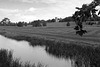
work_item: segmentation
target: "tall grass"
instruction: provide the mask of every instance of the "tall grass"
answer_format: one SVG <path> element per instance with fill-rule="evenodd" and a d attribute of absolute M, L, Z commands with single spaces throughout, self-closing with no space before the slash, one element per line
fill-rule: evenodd
<path fill-rule="evenodd" d="M 72 43 L 67 43 L 69 44 L 58 42 L 56 42 L 56 43 L 50 46 L 46 49 L 47 53 L 48 51 L 50 55 L 51 54 L 57 57 L 62 57 L 67 58 L 74 59 L 75 62 L 78 67 L 82 67 L 80 66 L 85 65 L 86 67 L 90 67 L 88 66 L 93 67 L 93 66 L 96 67 L 100 67 L 100 47 L 99 46 L 97 47 L 85 46 L 81 45 L 77 44 L 79 45 Z"/>
<path fill-rule="evenodd" d="M 27 61 L 24 65 L 19 59 L 15 59 L 14 60 L 12 51 L 9 51 L 5 49 L 1 49 L 0 52 L 0 67 L 44 67 L 44 65 L 40 63 L 36 64 L 38 65 L 32 64 L 31 64 L 28 62 Z"/>
<path fill-rule="evenodd" d="M 18 36 L 14 37 L 10 37 L 17 40 L 25 40 L 31 43 L 32 46 L 38 45 L 42 46 L 46 46 L 46 50 L 49 54 L 53 54 L 51 55 L 58 57 L 59 58 L 63 57 L 61 58 L 70 58 L 70 59 L 75 61 L 75 63 L 77 66 L 78 67 L 85 67 L 83 66 L 88 67 L 100 67 L 100 46 L 97 46 L 97 47 L 93 45 L 92 46 L 88 45 L 82 45 L 82 43 L 77 43 L 79 44 L 73 43 L 69 43 L 71 42 L 67 43 L 58 41 L 43 39 L 41 38 L 31 37 L 21 36 Z"/>

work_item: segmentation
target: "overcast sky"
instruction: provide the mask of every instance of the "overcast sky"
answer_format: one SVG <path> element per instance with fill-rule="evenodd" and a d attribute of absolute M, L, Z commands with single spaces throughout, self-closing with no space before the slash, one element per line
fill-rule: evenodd
<path fill-rule="evenodd" d="M 46 20 L 50 18 L 59 17 L 60 19 L 60 17 L 62 18 L 70 16 L 75 12 L 75 7 L 80 7 L 83 5 L 81 4 L 86 4 L 87 2 L 87 4 L 93 1 L 91 0 L 0 0 L 0 21 L 5 17 L 9 18 L 10 20 L 15 22 L 20 21 L 30 21 L 38 19 L 44 19 Z"/>

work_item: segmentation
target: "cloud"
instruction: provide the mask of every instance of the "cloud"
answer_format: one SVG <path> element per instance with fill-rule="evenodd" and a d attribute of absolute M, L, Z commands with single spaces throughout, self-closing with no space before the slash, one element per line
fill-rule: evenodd
<path fill-rule="evenodd" d="M 33 12 L 37 9 L 32 7 L 28 9 L 28 11 Z"/>
<path fill-rule="evenodd" d="M 14 20 L 19 21 L 26 21 L 27 22 L 35 20 L 37 18 L 33 15 L 27 15 L 21 14 L 17 14 L 16 13 L 15 18 L 18 18 Z"/>
<path fill-rule="evenodd" d="M 22 0 L 22 2 L 32 3 L 37 1 L 34 0 Z"/>
<path fill-rule="evenodd" d="M 56 0 L 21 0 L 23 2 L 32 3 L 36 2 L 34 3 L 56 3 L 58 1 Z"/>
<path fill-rule="evenodd" d="M 0 8 L 0 15 L 4 17 L 7 17 L 14 21 L 29 21 L 37 19 L 47 19 L 56 17 L 60 17 L 63 18 L 68 16 L 72 16 L 72 15 L 75 11 L 75 7 L 79 7 L 83 6 L 81 5 L 85 3 L 89 3 L 93 0 L 11 0 L 14 1 L 19 1 L 25 3 L 25 4 L 28 3 L 27 5 L 28 5 L 30 6 L 26 9 L 27 8 L 23 9 L 25 8 L 21 9 L 6 9 Z M 34 9 L 34 5 L 32 5 L 32 4 L 36 4 L 35 7 Z M 31 3 L 31 7 L 30 4 L 30 2 Z M 22 6 L 25 7 L 25 6 L 26 5 Z M 45 6 L 43 5 L 46 4 Z M 22 7 L 21 5 L 20 7 Z M 38 9 L 37 7 L 38 5 Z M 19 8 L 18 6 L 17 8 Z"/>
<path fill-rule="evenodd" d="M 0 12 L 11 13 L 15 13 L 20 11 L 17 9 L 6 9 L 0 8 Z"/>
<path fill-rule="evenodd" d="M 66 2 L 70 0 L 9 0 L 12 1 L 17 1 L 27 3 L 31 3 L 44 4 L 55 4 L 59 2 Z"/>
<path fill-rule="evenodd" d="M 0 14 L 2 17 L 2 18 L 5 17 L 12 19 L 10 20 L 12 21 L 16 22 L 14 21 L 18 22 L 19 21 L 26 21 L 26 22 L 35 20 L 36 18 L 33 14 L 36 9 L 32 7 L 30 7 L 30 8 L 25 10 L 13 9 L 6 9 L 0 8 Z M 1 17 L 0 18 L 2 20 Z"/>
<path fill-rule="evenodd" d="M 54 4 L 67 2 L 77 2 L 89 3 L 93 1 L 94 0 L 20 0 L 18 1 L 24 2 L 31 3 L 45 3 L 50 4 L 54 3 Z M 16 0 L 17 2 L 18 0 Z M 75 3 L 73 3 L 73 4 L 74 4 Z"/>
<path fill-rule="evenodd" d="M 37 12 L 38 15 L 38 18 L 45 19 L 54 18 L 55 17 L 59 17 L 63 18 L 68 16 L 72 16 L 72 13 L 73 15 L 76 10 L 75 7 L 79 7 L 83 6 L 81 5 L 85 3 L 89 3 L 93 0 L 87 0 L 89 1 L 85 0 L 80 0 L 82 1 L 78 0 L 55 0 L 56 3 L 54 3 L 56 4 L 51 7 L 47 7 L 41 8 L 42 9 L 38 10 L 38 14 Z M 42 1 L 43 1 L 44 0 L 42 0 Z M 49 0 L 47 0 L 47 1 L 48 1 Z"/>
<path fill-rule="evenodd" d="M 23 15 L 22 17 L 21 15 L 21 20 L 29 22 L 30 21 L 32 21 L 36 19 L 36 17 L 32 15 Z"/>
<path fill-rule="evenodd" d="M 19 12 L 19 10 L 17 9 L 8 9 L 0 8 L 0 15 L 1 15 L 0 19 L 2 20 L 2 18 L 7 17 L 9 18 L 12 14 L 12 18 L 13 16 L 13 15 Z"/>

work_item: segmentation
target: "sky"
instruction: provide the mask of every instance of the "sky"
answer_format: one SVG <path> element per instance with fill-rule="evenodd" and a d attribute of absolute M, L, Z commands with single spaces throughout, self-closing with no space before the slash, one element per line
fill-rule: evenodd
<path fill-rule="evenodd" d="M 49 19 L 51 19 L 56 17 L 60 18 L 64 18 L 70 16 L 72 16 L 76 10 L 75 7 L 81 7 L 83 3 L 84 4 L 87 4 L 92 2 L 92 0 L 0 0 L 0 21 L 4 18 L 6 17 L 10 19 L 12 22 L 25 21 L 27 22 L 39 19 L 43 20 L 42 19 L 46 20 Z"/>

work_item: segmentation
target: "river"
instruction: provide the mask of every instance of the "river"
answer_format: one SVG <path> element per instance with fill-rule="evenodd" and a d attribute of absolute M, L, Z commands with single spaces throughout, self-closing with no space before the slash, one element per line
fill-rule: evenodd
<path fill-rule="evenodd" d="M 36 63 L 36 64 L 40 62 L 41 63 L 48 66 L 49 67 L 72 67 L 71 64 L 71 63 L 70 59 L 58 58 L 51 55 L 47 52 L 45 51 L 45 47 L 41 46 L 34 46 L 34 47 L 30 45 L 30 43 L 26 41 L 18 41 L 11 39 L 5 37 L 0 35 L 0 48 L 11 50 L 13 51 L 13 55 L 15 58 L 19 58 L 22 62 L 23 60 L 23 63 L 29 61 L 30 61 L 31 65 L 32 63 Z"/>

